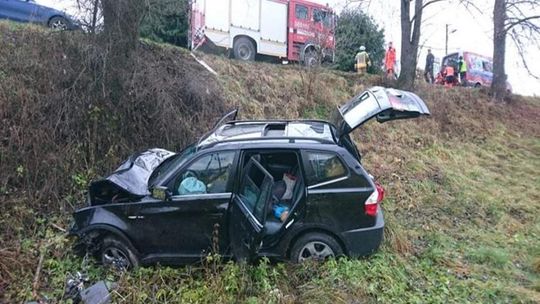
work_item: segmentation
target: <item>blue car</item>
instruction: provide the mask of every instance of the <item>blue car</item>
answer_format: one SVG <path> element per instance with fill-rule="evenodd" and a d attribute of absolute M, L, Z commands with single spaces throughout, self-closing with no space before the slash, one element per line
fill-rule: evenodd
<path fill-rule="evenodd" d="M 78 29 L 79 25 L 70 17 L 66 13 L 52 8 L 37 4 L 34 0 L 0 0 L 0 19 L 7 19 L 22 22 L 27 22 L 39 24 L 46 26 L 52 29 L 61 30 L 69 30 Z"/>

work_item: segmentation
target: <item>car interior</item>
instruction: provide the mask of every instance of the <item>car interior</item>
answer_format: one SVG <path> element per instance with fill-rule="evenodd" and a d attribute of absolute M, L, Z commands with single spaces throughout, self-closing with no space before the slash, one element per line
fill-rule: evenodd
<path fill-rule="evenodd" d="M 271 151 L 267 152 L 261 151 L 255 151 L 244 154 L 242 164 L 244 168 L 252 158 L 258 162 L 272 175 L 274 182 L 272 187 L 271 202 L 267 209 L 265 225 L 267 235 L 271 235 L 277 233 L 287 220 L 289 214 L 303 198 L 305 193 L 305 185 L 300 166 L 300 160 L 296 152 L 286 151 Z"/>

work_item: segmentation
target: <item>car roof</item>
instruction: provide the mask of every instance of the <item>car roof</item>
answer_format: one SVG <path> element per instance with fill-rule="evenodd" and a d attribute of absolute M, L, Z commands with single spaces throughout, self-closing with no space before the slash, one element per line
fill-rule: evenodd
<path fill-rule="evenodd" d="M 253 120 L 251 121 L 233 121 L 220 126 L 214 130 L 208 135 L 200 140 L 197 146 L 199 149 L 208 147 L 227 142 L 248 143 L 264 142 L 273 145 L 279 145 L 295 143 L 313 143 L 336 144 L 333 128 L 333 125 L 326 121 L 318 120 Z"/>

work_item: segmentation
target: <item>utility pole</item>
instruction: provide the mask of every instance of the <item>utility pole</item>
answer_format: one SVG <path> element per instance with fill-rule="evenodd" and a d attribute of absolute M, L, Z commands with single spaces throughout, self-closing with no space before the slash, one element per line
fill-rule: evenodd
<path fill-rule="evenodd" d="M 445 56 L 448 55 L 448 37 L 449 33 L 448 35 L 449 24 L 447 24 L 445 25 L 446 29 L 445 42 Z"/>
<path fill-rule="evenodd" d="M 445 26 L 446 30 L 445 41 L 445 55 L 448 55 L 448 46 L 449 34 L 451 34 L 457 31 L 457 29 L 452 29 L 449 33 L 449 24 L 446 24 Z"/>

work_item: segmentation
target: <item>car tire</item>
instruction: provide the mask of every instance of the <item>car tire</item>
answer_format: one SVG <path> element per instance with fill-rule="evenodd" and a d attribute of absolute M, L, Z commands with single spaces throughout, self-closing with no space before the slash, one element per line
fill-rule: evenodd
<path fill-rule="evenodd" d="M 474 88 L 480 88 L 481 86 L 481 84 L 480 83 L 476 83 L 474 86 Z"/>
<path fill-rule="evenodd" d="M 233 47 L 234 58 L 244 61 L 253 61 L 255 58 L 256 53 L 256 49 L 253 43 L 249 38 L 245 37 L 241 37 L 237 39 L 236 40 Z"/>
<path fill-rule="evenodd" d="M 60 16 L 56 16 L 56 17 L 51 18 L 48 23 L 48 27 L 51 29 L 56 30 L 63 31 L 68 29 L 68 22 L 66 18 Z"/>
<path fill-rule="evenodd" d="M 332 237 L 323 233 L 308 233 L 296 240 L 291 249 L 290 260 L 295 263 L 301 263 L 308 260 L 323 261 L 332 258 L 338 257 L 343 255 L 343 250 L 340 244 Z"/>
<path fill-rule="evenodd" d="M 116 237 L 112 236 L 107 236 L 102 240 L 101 245 L 101 249 L 99 253 L 99 257 L 100 261 L 104 267 L 111 268 L 116 269 L 114 270 L 124 271 L 139 267 L 139 261 L 134 249 L 131 245 L 123 241 Z"/>

